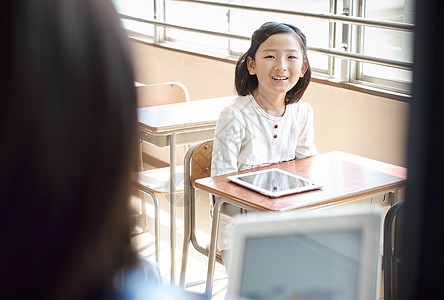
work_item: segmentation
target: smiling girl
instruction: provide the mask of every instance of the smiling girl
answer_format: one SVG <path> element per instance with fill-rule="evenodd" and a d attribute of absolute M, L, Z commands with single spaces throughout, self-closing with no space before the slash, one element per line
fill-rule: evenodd
<path fill-rule="evenodd" d="M 240 57 L 236 66 L 235 79 L 235 87 L 239 96 L 227 107 L 222 111 L 218 120 L 215 133 L 212 161 L 211 176 L 235 172 L 271 164 L 318 154 L 314 142 L 313 117 L 313 108 L 307 103 L 300 100 L 309 84 L 311 76 L 310 64 L 307 57 L 306 38 L 299 28 L 292 25 L 273 22 L 267 22 L 253 33 L 250 47 L 246 53 Z M 218 244 L 218 248 L 223 251 L 227 249 L 229 236 L 227 232 L 232 223 L 230 215 L 239 213 L 239 209 L 234 209 L 225 205 L 222 211 Z"/>

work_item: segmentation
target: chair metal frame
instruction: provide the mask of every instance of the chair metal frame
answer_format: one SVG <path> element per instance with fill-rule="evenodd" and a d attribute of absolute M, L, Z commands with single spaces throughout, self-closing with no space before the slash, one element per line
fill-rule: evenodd
<path fill-rule="evenodd" d="M 154 214 L 155 254 L 155 261 L 159 264 L 160 258 L 160 219 L 159 221 L 160 208 L 159 201 L 155 193 L 163 194 L 169 192 L 167 180 L 162 184 L 163 188 L 160 188 L 159 185 L 155 186 L 150 185 L 148 180 L 140 180 L 146 175 L 159 175 L 168 174 L 167 178 L 169 179 L 169 167 L 143 171 L 143 152 L 142 145 L 143 141 L 139 139 L 139 155 L 138 159 L 139 169 L 139 173 L 133 174 L 132 185 L 136 190 L 143 192 L 141 199 L 143 230 L 144 233 L 148 231 L 148 216 L 146 212 L 145 202 L 148 202 L 148 195 L 152 200 L 155 210 Z M 137 85 L 136 90 L 138 97 L 138 108 L 184 102 L 190 101 L 188 90 L 184 85 L 178 82 L 165 82 L 161 83 L 144 85 Z M 183 191 L 183 186 L 176 188 L 176 192 L 179 193 Z M 178 185 L 182 182 L 176 178 Z"/>
<path fill-rule="evenodd" d="M 384 285 L 384 300 L 398 300 L 398 277 L 399 279 L 398 269 L 400 261 L 399 258 L 399 249 L 400 219 L 400 215 L 404 207 L 405 200 L 402 200 L 392 205 L 392 206 L 388 211 L 385 218 L 384 223 L 383 259 Z"/>
<path fill-rule="evenodd" d="M 182 261 L 179 286 L 184 288 L 185 284 L 185 279 L 188 257 L 188 253 L 190 242 L 197 251 L 206 256 L 210 255 L 209 254 L 206 246 L 202 246 L 198 241 L 196 235 L 196 225 L 195 194 L 194 181 L 201 178 L 208 177 L 211 175 L 211 160 L 212 156 L 213 140 L 207 140 L 191 147 L 186 153 L 184 161 L 184 216 L 184 233 Z M 220 255 L 215 258 L 219 263 L 223 264 L 222 258 Z"/>
<path fill-rule="evenodd" d="M 154 225 L 155 247 L 155 260 L 159 265 L 160 257 L 160 217 L 159 219 L 160 211 L 160 206 L 158 198 L 155 195 L 150 189 L 134 180 L 132 180 L 132 186 L 138 190 L 143 192 L 141 199 L 142 218 L 142 232 L 144 233 L 148 232 L 148 221 L 149 217 L 146 211 L 145 202 L 148 202 L 148 198 L 151 198 L 153 203 L 154 209 Z"/>

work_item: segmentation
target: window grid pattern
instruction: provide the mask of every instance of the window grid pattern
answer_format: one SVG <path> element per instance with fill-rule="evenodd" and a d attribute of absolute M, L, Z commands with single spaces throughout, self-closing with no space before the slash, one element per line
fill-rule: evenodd
<path fill-rule="evenodd" d="M 131 0 L 133 7 L 140 8 L 131 10 L 127 0 L 114 0 L 115 4 L 130 35 L 142 35 L 156 43 L 169 43 L 189 50 L 216 56 L 224 56 L 234 60 L 248 48 L 251 33 L 265 21 L 289 22 L 298 26 L 307 35 L 309 56 L 314 75 L 342 82 L 357 83 L 405 94 L 410 94 L 412 66 L 412 45 L 414 27 L 409 18 L 401 17 L 409 14 L 407 6 L 412 7 L 412 0 L 392 0 L 401 2 L 395 7 L 387 12 L 380 7 L 380 13 L 365 0 L 321 0 L 305 1 L 306 6 L 301 6 L 299 1 L 280 0 L 271 2 L 262 0 L 229 0 L 217 2 L 200 0 Z M 386 19 L 375 17 L 383 15 L 381 11 L 389 15 Z M 373 18 L 366 18 L 366 13 Z M 392 15 L 398 16 L 396 20 Z"/>

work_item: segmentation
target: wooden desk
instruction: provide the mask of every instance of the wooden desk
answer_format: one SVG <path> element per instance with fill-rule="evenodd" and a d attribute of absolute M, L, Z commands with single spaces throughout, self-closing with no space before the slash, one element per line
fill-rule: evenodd
<path fill-rule="evenodd" d="M 176 247 L 175 239 L 176 225 L 175 221 L 176 217 L 175 207 L 176 199 L 175 175 L 176 171 L 176 145 L 185 144 L 192 144 L 204 140 L 213 138 L 216 122 L 222 109 L 230 103 L 236 96 L 231 96 L 171 104 L 138 108 L 138 123 L 140 138 L 149 143 L 159 147 L 170 147 L 170 230 L 171 252 L 171 281 L 173 285 L 175 281 L 175 251 Z"/>
<path fill-rule="evenodd" d="M 381 195 L 387 195 L 381 205 L 390 205 L 398 201 L 398 190 L 406 185 L 407 172 L 406 168 L 393 165 L 342 152 L 330 152 L 324 154 L 263 167 L 256 170 L 276 167 L 322 183 L 323 189 L 276 198 L 270 198 L 233 183 L 226 178 L 229 174 L 195 180 L 195 187 L 222 198 L 216 198 L 216 202 L 213 208 L 213 215 L 208 270 L 206 286 L 206 294 L 211 295 L 216 254 L 218 230 L 221 208 L 224 203 L 228 203 L 254 211 L 280 211 L 316 209 L 338 205 L 343 205 Z M 239 172 L 246 173 L 250 171 Z"/>

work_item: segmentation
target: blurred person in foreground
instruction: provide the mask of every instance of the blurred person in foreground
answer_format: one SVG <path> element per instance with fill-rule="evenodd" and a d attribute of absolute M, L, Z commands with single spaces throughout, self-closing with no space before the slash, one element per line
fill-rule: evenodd
<path fill-rule="evenodd" d="M 153 265 L 144 278 L 135 276 L 140 270 L 140 260 L 131 246 L 130 233 L 130 173 L 134 168 L 137 141 L 136 120 L 136 95 L 128 41 L 111 0 L 18 0 L 0 2 L 1 60 L 0 70 L 2 74 L 0 104 L 0 299 L 137 299 L 136 295 L 144 296 L 162 285 L 157 266 Z M 130 289 L 138 286 L 145 287 L 144 292 Z"/>

